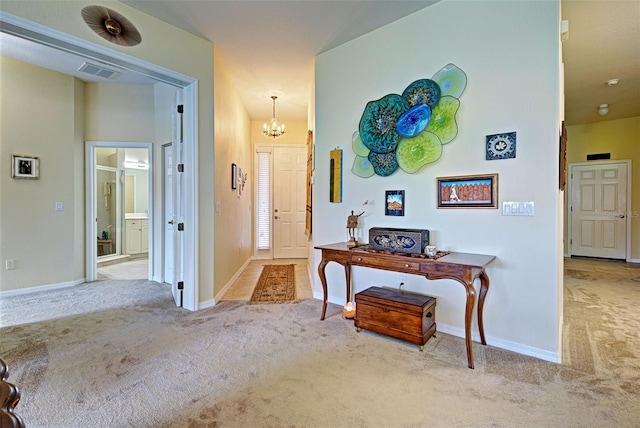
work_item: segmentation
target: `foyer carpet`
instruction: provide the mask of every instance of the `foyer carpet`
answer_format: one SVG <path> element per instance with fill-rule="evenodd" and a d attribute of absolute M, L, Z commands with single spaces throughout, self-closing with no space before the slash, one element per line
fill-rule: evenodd
<path fill-rule="evenodd" d="M 286 265 L 269 264 L 271 265 L 265 265 L 250 299 L 250 303 L 281 303 L 292 302 L 296 300 L 295 269 L 294 264 Z"/>
<path fill-rule="evenodd" d="M 9 381 L 19 387 L 23 396 L 16 409 L 29 428 L 52 427 L 190 427 L 384 428 L 535 427 L 637 428 L 640 417 L 640 269 L 623 264 L 582 265 L 574 263 L 565 278 L 565 363 L 556 364 L 473 342 L 476 370 L 467 369 L 464 339 L 438 332 L 419 353 L 416 346 L 365 331 L 357 333 L 352 322 L 341 317 L 341 306 L 329 304 L 326 321 L 319 321 L 322 301 L 307 298 L 296 304 L 249 305 L 246 301 L 223 301 L 214 307 L 193 313 L 173 306 L 170 287 L 143 280 L 106 280 L 69 288 L 0 299 L 0 353 L 10 367 Z"/>

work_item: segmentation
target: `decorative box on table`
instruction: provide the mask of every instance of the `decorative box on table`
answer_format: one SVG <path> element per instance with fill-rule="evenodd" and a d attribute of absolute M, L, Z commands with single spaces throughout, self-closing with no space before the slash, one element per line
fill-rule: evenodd
<path fill-rule="evenodd" d="M 376 250 L 383 250 L 397 252 L 419 254 L 424 252 L 425 247 L 429 244 L 429 230 L 417 229 L 378 228 L 378 227 L 369 228 L 369 247 Z"/>
<path fill-rule="evenodd" d="M 419 294 L 377 287 L 371 287 L 355 295 L 356 306 L 355 327 L 390 336 L 419 345 L 421 351 L 426 341 L 436 332 L 435 314 L 436 298 Z"/>

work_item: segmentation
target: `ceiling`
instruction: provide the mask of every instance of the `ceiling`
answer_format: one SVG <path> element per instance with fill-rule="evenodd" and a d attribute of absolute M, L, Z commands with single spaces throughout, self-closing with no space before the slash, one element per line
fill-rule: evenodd
<path fill-rule="evenodd" d="M 278 96 L 276 108 L 279 120 L 306 120 L 313 70 L 313 60 L 316 55 L 431 5 L 439 0 L 349 1 L 243 1 L 160 1 L 128 0 L 123 2 L 150 15 L 213 42 L 234 79 L 235 85 L 251 119 L 263 120 L 272 116 L 271 94 Z M 565 122 L 571 125 L 640 116 L 640 1 L 602 0 L 598 1 L 564 0 L 562 4 L 562 19 L 569 22 L 568 38 L 562 45 L 565 68 Z M 67 53 L 43 47 L 26 46 L 29 42 L 1 34 L 0 51 L 2 55 L 76 76 L 86 81 L 109 81 L 123 83 L 154 83 L 139 75 L 124 72 L 112 81 L 77 72 L 84 61 Z M 601 117 L 597 111 L 601 103 L 609 103 L 609 114 Z M 619 79 L 618 85 L 608 86 L 606 82 L 615 78 Z"/>

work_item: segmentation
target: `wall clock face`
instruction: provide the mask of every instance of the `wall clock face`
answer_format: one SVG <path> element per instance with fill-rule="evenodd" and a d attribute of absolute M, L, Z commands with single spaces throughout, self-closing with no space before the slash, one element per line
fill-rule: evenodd
<path fill-rule="evenodd" d="M 486 136 L 486 160 L 508 159 L 516 157 L 516 132 L 512 132 L 510 133 L 498 134 Z"/>

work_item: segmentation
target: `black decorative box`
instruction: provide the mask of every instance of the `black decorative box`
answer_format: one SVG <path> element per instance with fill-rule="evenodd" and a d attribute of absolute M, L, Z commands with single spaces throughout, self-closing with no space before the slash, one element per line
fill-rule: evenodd
<path fill-rule="evenodd" d="M 369 229 L 369 246 L 371 249 L 396 252 L 418 254 L 423 253 L 426 246 L 429 245 L 429 230 L 415 229 L 379 228 L 374 227 Z"/>

